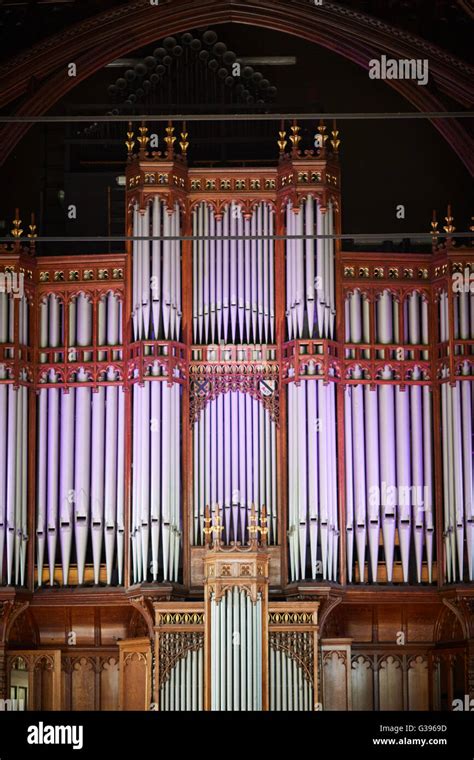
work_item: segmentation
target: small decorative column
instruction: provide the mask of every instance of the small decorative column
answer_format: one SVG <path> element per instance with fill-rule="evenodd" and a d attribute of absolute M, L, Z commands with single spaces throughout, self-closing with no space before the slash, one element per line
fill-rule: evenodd
<path fill-rule="evenodd" d="M 216 508 L 211 526 L 210 512 L 207 507 L 204 530 L 207 544 L 207 551 L 204 558 L 205 574 L 205 609 L 206 631 L 205 656 L 206 682 L 205 709 L 229 711 L 255 711 L 268 709 L 268 595 L 269 557 L 266 547 L 266 513 L 262 513 L 261 524 L 257 525 L 255 509 L 252 508 L 249 526 L 249 541 L 246 546 L 236 542 L 227 546 L 221 544 L 220 538 L 222 530 L 220 511 Z"/>

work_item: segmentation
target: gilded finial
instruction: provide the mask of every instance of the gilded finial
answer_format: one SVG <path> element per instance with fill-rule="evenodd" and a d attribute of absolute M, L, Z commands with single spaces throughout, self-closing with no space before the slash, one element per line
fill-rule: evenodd
<path fill-rule="evenodd" d="M 295 120 L 290 128 L 292 133 L 289 138 L 292 145 L 292 155 L 298 155 L 299 151 L 299 144 L 302 138 L 299 134 L 301 128 L 296 124 Z"/>
<path fill-rule="evenodd" d="M 37 231 L 36 233 L 37 227 L 35 221 L 35 215 L 33 211 L 31 214 L 31 218 L 30 223 L 28 228 L 29 230 L 27 237 L 32 240 L 34 240 L 37 236 Z"/>
<path fill-rule="evenodd" d="M 12 236 L 17 239 L 20 238 L 23 233 L 23 229 L 20 227 L 21 223 L 21 219 L 19 217 L 19 210 L 17 207 L 15 210 L 15 217 L 13 220 L 13 227 L 11 231 Z"/>
<path fill-rule="evenodd" d="M 280 156 L 282 156 L 285 152 L 286 147 L 287 145 L 286 132 L 284 128 L 284 123 L 282 120 L 280 127 L 279 135 L 279 139 L 277 142 L 279 148 Z"/>
<path fill-rule="evenodd" d="M 339 146 L 341 142 L 339 138 L 338 139 L 339 131 L 337 128 L 336 120 L 333 120 L 333 128 L 331 132 L 332 137 L 331 141 L 331 145 L 333 149 L 333 150 L 336 154 L 338 151 Z"/>
<path fill-rule="evenodd" d="M 318 140 L 319 146 L 323 151 L 326 147 L 326 143 L 328 139 L 328 135 L 324 133 L 326 133 L 327 128 L 322 119 L 321 118 L 317 129 L 319 133 L 319 138 Z"/>
<path fill-rule="evenodd" d="M 258 536 L 258 529 L 256 513 L 255 508 L 255 504 L 252 502 L 248 528 L 250 543 L 253 544 L 257 542 Z"/>
<path fill-rule="evenodd" d="M 210 510 L 209 505 L 205 505 L 205 509 L 204 526 L 203 531 L 205 538 L 205 544 L 208 545 L 210 544 L 211 535 L 212 531 L 211 522 Z"/>
<path fill-rule="evenodd" d="M 449 234 L 454 233 L 456 229 L 454 225 L 453 226 L 454 217 L 452 216 L 451 205 L 452 204 L 448 204 L 447 211 L 447 215 L 445 218 L 446 224 L 443 228 L 445 232 Z"/>
<path fill-rule="evenodd" d="M 126 134 L 128 139 L 124 142 L 127 148 L 127 155 L 128 159 L 131 159 L 133 153 L 133 149 L 135 144 L 134 137 L 133 126 L 131 121 L 129 121 L 128 126 L 128 130 Z"/>
<path fill-rule="evenodd" d="M 165 130 L 166 132 L 166 137 L 163 139 L 167 147 L 167 157 L 172 158 L 174 154 L 174 142 L 176 141 L 176 137 L 173 134 L 175 129 L 172 125 L 172 121 L 169 121 L 167 126 Z"/>
<path fill-rule="evenodd" d="M 179 143 L 181 150 L 183 158 L 186 158 L 187 154 L 187 150 L 189 146 L 188 135 L 186 128 L 186 122 L 184 122 L 182 126 L 182 130 L 180 134 L 181 139 Z"/>
<path fill-rule="evenodd" d="M 144 157 L 147 147 L 148 143 L 150 139 L 148 136 L 148 128 L 143 121 L 139 129 L 139 135 L 137 139 L 140 146 L 140 155 Z"/>
<path fill-rule="evenodd" d="M 268 530 L 267 523 L 267 514 L 265 505 L 263 505 L 261 511 L 259 531 L 260 532 L 262 545 L 266 545 L 267 541 Z"/>
<path fill-rule="evenodd" d="M 212 526 L 212 531 L 214 538 L 214 545 L 219 547 L 221 540 L 221 533 L 223 532 L 224 528 L 222 521 L 219 504 L 216 502 L 215 508 L 213 525 Z"/>
<path fill-rule="evenodd" d="M 431 228 L 431 232 L 433 245 L 437 244 L 438 238 L 438 224 L 436 210 L 433 209 L 432 215 Z"/>

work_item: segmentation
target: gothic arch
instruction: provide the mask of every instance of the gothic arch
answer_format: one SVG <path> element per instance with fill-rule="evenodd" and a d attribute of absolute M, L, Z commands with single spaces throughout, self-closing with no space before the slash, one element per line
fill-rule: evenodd
<path fill-rule="evenodd" d="M 406 58 L 424 56 L 430 58 L 430 68 L 436 88 L 466 108 L 473 100 L 473 69 L 455 57 L 421 38 L 357 11 L 326 0 L 320 8 L 298 0 L 192 0 L 175 0 L 154 6 L 147 0 L 136 0 L 74 25 L 36 45 L 0 67 L 0 108 L 25 95 L 14 115 L 38 116 L 45 113 L 79 82 L 85 80 L 110 61 L 165 36 L 195 28 L 233 22 L 284 32 L 322 46 L 367 69 L 370 59 L 381 54 Z M 454 120 L 435 120 L 433 124 L 472 173 L 474 167 L 472 140 L 462 125 Z M 413 82 L 401 80 L 389 80 L 388 84 L 393 87 L 419 111 L 446 111 L 443 103 L 431 92 Z M 29 128 L 29 123 L 20 123 L 13 128 L 7 123 L 0 131 L 0 165 Z M 67 77 L 66 66 L 72 60 L 77 67 L 77 77 Z"/>

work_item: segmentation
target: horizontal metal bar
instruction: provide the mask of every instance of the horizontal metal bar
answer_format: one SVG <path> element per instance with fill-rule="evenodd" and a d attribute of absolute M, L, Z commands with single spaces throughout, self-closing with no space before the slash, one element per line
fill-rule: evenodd
<path fill-rule="evenodd" d="M 396 240 L 418 241 L 431 242 L 434 236 L 429 232 L 421 233 L 351 234 L 331 234 L 311 235 L 307 234 L 285 235 L 211 235 L 139 236 L 71 236 L 67 237 L 61 236 L 39 236 L 34 238 L 34 242 L 120 242 L 150 240 L 177 240 L 188 241 L 211 240 L 293 240 L 297 239 L 310 240 L 322 239 L 343 240 L 359 240 L 363 242 L 377 242 L 382 244 Z M 440 232 L 435 235 L 437 239 L 451 238 L 474 239 L 474 234 L 470 232 L 450 233 Z M 33 242 L 27 237 L 17 239 L 10 237 L 0 237 L 0 243 Z"/>
<path fill-rule="evenodd" d="M 296 65 L 296 56 L 237 56 L 236 61 L 245 65 L 279 66 Z M 143 61 L 143 58 L 119 58 L 106 64 L 106 68 L 127 68 L 135 66 L 138 63 Z"/>
<path fill-rule="evenodd" d="M 225 114 L 219 113 L 209 114 L 203 113 L 179 114 L 153 114 L 115 115 L 111 114 L 99 115 L 41 115 L 37 116 L 19 115 L 0 115 L 0 123 L 65 123 L 88 122 L 120 122 L 125 123 L 129 121 L 159 121 L 163 122 L 174 121 L 184 121 L 188 122 L 197 121 L 288 121 L 340 120 L 352 120 L 449 119 L 474 118 L 474 111 L 448 111 L 417 112 L 384 112 L 362 113 L 236 113 Z"/>

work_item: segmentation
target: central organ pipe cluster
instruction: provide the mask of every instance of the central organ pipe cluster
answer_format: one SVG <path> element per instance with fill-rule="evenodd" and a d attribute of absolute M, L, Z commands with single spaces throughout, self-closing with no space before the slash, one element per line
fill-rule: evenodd
<path fill-rule="evenodd" d="M 222 240 L 196 240 L 193 244 L 193 339 L 196 344 L 229 342 L 273 344 L 275 328 L 274 259 L 274 241 L 266 238 L 274 234 L 274 210 L 269 204 L 262 202 L 256 205 L 249 216 L 245 216 L 241 207 L 235 204 L 228 204 L 218 216 L 210 204 L 202 202 L 192 212 L 193 236 L 230 237 Z M 246 239 L 232 239 L 233 236 L 246 236 Z"/>
<path fill-rule="evenodd" d="M 248 528 L 252 504 L 256 507 L 258 515 L 266 507 L 269 531 L 269 543 L 277 543 L 276 440 L 275 424 L 260 400 L 238 391 L 230 391 L 220 395 L 207 404 L 194 426 L 194 516 L 193 539 L 195 544 L 204 544 L 204 529 L 205 506 L 209 504 L 214 511 L 216 503 L 223 512 L 223 541 L 227 544 L 236 540 L 245 545 L 248 538 Z"/>
<path fill-rule="evenodd" d="M 211 709 L 218 711 L 256 711 L 262 709 L 262 601 L 260 593 L 254 603 L 246 591 L 233 586 L 219 600 L 211 599 Z"/>

